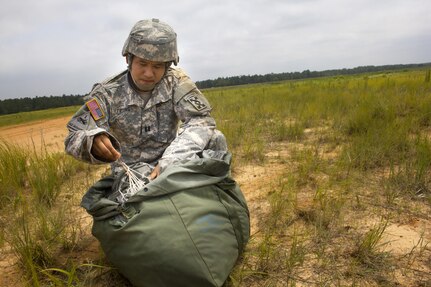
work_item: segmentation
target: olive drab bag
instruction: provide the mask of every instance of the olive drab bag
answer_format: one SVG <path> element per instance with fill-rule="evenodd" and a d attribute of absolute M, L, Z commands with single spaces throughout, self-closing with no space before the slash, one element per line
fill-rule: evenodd
<path fill-rule="evenodd" d="M 163 286 L 175 287 L 186 286 L 222 286 L 230 273 L 249 238 L 249 214 L 245 199 L 237 184 L 230 176 L 230 154 L 228 153 L 221 159 L 215 159 L 205 155 L 201 158 L 192 160 L 182 164 L 169 167 L 156 179 L 148 184 L 122 204 L 108 199 L 116 179 L 111 176 L 105 177 L 92 186 L 84 196 L 81 204 L 93 218 L 92 233 L 99 241 L 108 259 L 133 285 L 154 287 Z"/>

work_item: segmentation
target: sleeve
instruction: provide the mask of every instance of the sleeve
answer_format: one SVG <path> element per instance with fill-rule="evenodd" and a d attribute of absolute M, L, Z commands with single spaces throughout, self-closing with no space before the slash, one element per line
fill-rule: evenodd
<path fill-rule="evenodd" d="M 159 162 L 162 173 L 167 166 L 183 160 L 196 158 L 198 153 L 203 151 L 207 146 L 214 134 L 216 126 L 215 121 L 210 115 L 211 107 L 208 101 L 189 78 L 180 83 L 174 91 L 173 99 L 175 112 L 182 123 L 178 132 L 178 135 L 167 148 L 164 152 Z"/>
<path fill-rule="evenodd" d="M 65 149 L 66 153 L 71 155 L 76 158 L 83 161 L 94 164 L 98 164 L 107 163 L 94 157 L 91 153 L 92 146 L 94 137 L 99 134 L 105 133 L 109 136 L 115 148 L 119 149 L 119 143 L 112 134 L 109 133 L 109 127 L 108 123 L 109 115 L 108 106 L 107 102 L 103 101 L 105 97 L 101 94 L 100 89 L 96 87 L 90 94 L 89 99 L 75 114 L 67 124 L 67 128 L 69 132 L 65 139 Z"/>

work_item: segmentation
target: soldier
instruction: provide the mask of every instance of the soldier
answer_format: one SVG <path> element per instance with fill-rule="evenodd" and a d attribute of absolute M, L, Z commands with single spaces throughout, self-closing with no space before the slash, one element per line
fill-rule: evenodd
<path fill-rule="evenodd" d="M 224 137 L 215 127 L 215 120 L 210 116 L 211 106 L 188 76 L 178 68 L 172 68 L 172 64 L 177 65 L 179 60 L 177 49 L 176 33 L 169 25 L 156 19 L 138 21 L 132 29 L 123 47 L 122 54 L 126 59 L 128 69 L 94 86 L 89 95 L 89 99 L 72 118 L 67 125 L 69 133 L 65 140 L 66 152 L 78 159 L 95 164 L 100 164 L 110 162 L 113 174 L 121 171 L 120 165 L 117 161 L 120 157 L 128 166 L 143 162 L 147 167 L 145 176 L 154 179 L 168 166 L 177 162 L 198 157 L 203 150 L 227 151 L 227 146 Z"/>

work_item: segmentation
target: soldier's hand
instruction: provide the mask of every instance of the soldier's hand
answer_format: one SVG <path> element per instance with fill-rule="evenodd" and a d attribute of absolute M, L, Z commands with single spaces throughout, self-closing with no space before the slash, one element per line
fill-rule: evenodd
<path fill-rule="evenodd" d="M 152 180 L 156 178 L 160 175 L 160 166 L 158 163 L 151 173 L 149 177 L 150 180 Z"/>
<path fill-rule="evenodd" d="M 94 137 L 93 144 L 91 149 L 91 153 L 97 158 L 104 161 L 111 162 L 115 161 L 121 157 L 121 155 L 114 147 L 109 137 L 105 134 L 99 134 Z"/>

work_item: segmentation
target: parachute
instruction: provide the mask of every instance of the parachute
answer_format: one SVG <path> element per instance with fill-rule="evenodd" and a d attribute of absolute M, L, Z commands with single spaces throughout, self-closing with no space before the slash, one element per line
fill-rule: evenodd
<path fill-rule="evenodd" d="M 222 286 L 228 277 L 245 246 L 250 236 L 250 228 L 249 213 L 246 201 L 238 185 L 230 176 L 230 166 L 231 156 L 228 152 L 221 158 L 212 157 L 204 151 L 201 157 L 168 167 L 160 176 L 143 187 L 124 202 L 118 202 L 114 186 L 118 186 L 118 181 L 125 182 L 121 177 L 106 176 L 92 186 L 83 197 L 81 204 L 93 218 L 92 233 L 99 241 L 109 261 L 135 286 L 189 286 Z"/>

